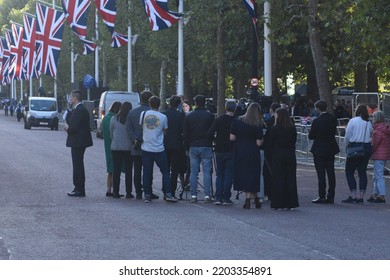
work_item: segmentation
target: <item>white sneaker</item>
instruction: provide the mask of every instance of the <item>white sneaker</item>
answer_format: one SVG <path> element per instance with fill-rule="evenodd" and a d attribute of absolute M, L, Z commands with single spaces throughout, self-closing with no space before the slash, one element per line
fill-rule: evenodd
<path fill-rule="evenodd" d="M 204 202 L 211 202 L 212 200 L 209 196 L 205 196 L 204 198 Z"/>

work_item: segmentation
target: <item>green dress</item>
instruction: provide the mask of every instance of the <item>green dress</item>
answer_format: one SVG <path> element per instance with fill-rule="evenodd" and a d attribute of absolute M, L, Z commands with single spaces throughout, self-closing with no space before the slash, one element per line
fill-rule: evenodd
<path fill-rule="evenodd" d="M 113 162 L 111 148 L 110 126 L 111 118 L 116 115 L 112 112 L 110 112 L 103 118 L 101 126 L 103 134 L 105 151 L 106 163 L 107 173 L 113 173 L 114 168 L 113 166 Z"/>

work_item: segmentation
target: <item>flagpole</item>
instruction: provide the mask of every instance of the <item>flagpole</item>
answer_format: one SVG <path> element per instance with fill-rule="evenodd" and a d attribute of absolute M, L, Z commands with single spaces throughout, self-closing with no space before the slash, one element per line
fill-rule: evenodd
<path fill-rule="evenodd" d="M 127 60 L 128 66 L 128 87 L 128 92 L 132 92 L 132 33 L 130 20 L 129 19 L 128 28 L 128 62 Z"/>
<path fill-rule="evenodd" d="M 264 1 L 264 20 L 265 18 L 264 27 L 264 92 L 266 96 L 272 96 L 272 67 L 271 52 L 271 48 L 270 35 L 271 31 L 269 26 L 270 22 L 270 9 L 271 9 L 269 0 Z"/>
<path fill-rule="evenodd" d="M 23 82 L 21 78 L 20 82 L 21 86 L 20 91 L 20 101 L 23 101 Z"/>
<path fill-rule="evenodd" d="M 185 18 L 181 17 L 178 24 L 178 82 L 177 95 L 182 96 L 184 95 L 184 54 L 183 37 L 183 33 L 184 19 Z M 179 0 L 179 13 L 183 14 L 184 8 L 183 0 Z"/>
<path fill-rule="evenodd" d="M 30 97 L 34 96 L 33 95 L 33 85 L 32 76 L 30 76 L 29 81 L 29 88 L 30 86 L 29 93 Z"/>
<path fill-rule="evenodd" d="M 71 62 L 71 81 L 73 87 L 74 81 L 74 48 L 73 37 L 71 33 L 71 58 L 70 56 Z"/>
<path fill-rule="evenodd" d="M 97 44 L 95 51 L 95 74 L 96 86 L 99 87 L 99 48 Z M 95 31 L 96 43 L 98 44 L 99 37 L 98 28 L 98 11 L 96 8 L 95 15 Z"/>
<path fill-rule="evenodd" d="M 56 75 L 52 78 L 54 78 L 54 96 L 57 101 L 57 80 L 56 76 L 57 78 L 57 72 Z M 52 0 L 52 6 L 54 10 L 56 8 L 55 1 L 56 0 Z"/>

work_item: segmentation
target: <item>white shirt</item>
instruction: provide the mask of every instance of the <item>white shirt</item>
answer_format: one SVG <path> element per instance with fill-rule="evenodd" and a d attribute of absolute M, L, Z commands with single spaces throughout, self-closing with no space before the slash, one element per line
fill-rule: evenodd
<path fill-rule="evenodd" d="M 143 115 L 141 112 L 140 119 L 140 123 L 143 128 L 143 142 L 141 146 L 141 149 L 148 152 L 164 152 L 164 130 L 169 128 L 168 127 L 167 117 L 163 114 L 157 111 L 151 110 L 147 110 Z M 145 114 L 144 118 L 143 123 L 141 123 L 143 116 Z"/>
<path fill-rule="evenodd" d="M 355 117 L 351 119 L 348 123 L 346 130 L 345 138 L 346 144 L 347 145 L 352 142 L 361 143 L 367 143 L 371 142 L 371 136 L 373 129 L 372 125 L 370 121 L 366 122 L 359 116 L 360 117 Z"/>

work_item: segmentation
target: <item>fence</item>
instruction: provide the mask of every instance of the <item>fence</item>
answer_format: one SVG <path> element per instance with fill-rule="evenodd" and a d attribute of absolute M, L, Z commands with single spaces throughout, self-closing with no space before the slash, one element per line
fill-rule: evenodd
<path fill-rule="evenodd" d="M 313 140 L 310 140 L 308 136 L 311 128 L 310 122 L 307 123 L 307 118 L 294 117 L 294 120 L 297 132 L 296 151 L 297 162 L 313 162 L 313 156 L 310 150 L 312 146 Z M 339 147 L 340 151 L 339 153 L 335 155 L 335 166 L 343 168 L 345 164 L 346 156 L 345 131 L 349 119 L 343 118 L 338 120 L 337 133 L 335 137 Z M 390 169 L 390 161 L 387 161 L 385 167 L 388 176 Z M 371 160 L 368 168 L 372 169 L 373 166 Z M 301 124 L 305 122 L 306 124 Z M 389 98 L 390 101 L 390 95 Z"/>

